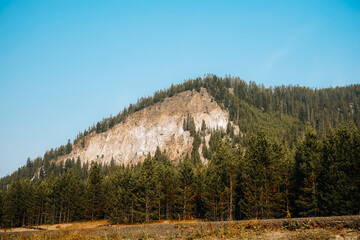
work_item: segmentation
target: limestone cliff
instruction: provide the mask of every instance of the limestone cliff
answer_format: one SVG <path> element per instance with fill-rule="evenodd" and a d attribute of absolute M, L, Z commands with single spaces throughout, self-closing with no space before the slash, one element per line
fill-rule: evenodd
<path fill-rule="evenodd" d="M 84 148 L 79 144 L 75 145 L 71 153 L 57 160 L 63 160 L 69 158 L 77 159 L 79 155 L 82 162 L 91 161 L 97 161 L 106 163 L 110 162 L 113 157 L 117 164 L 136 163 L 143 160 L 149 152 L 153 156 L 158 145 L 161 150 L 165 150 L 171 159 L 176 159 L 187 153 L 191 152 L 193 139 L 188 131 L 183 131 L 183 121 L 189 113 L 193 116 L 197 130 L 201 127 L 202 120 L 204 120 L 208 128 L 226 128 L 228 121 L 228 113 L 222 110 L 205 89 L 201 89 L 200 93 L 195 91 L 185 91 L 152 106 L 146 108 L 131 115 L 123 122 L 115 126 L 106 132 L 98 134 L 94 132 L 86 137 Z"/>

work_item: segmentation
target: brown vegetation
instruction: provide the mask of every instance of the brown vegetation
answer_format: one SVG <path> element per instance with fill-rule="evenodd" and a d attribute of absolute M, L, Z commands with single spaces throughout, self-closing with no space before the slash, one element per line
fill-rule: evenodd
<path fill-rule="evenodd" d="M 0 239 L 105 239 L 360 239 L 360 216 L 344 216 L 342 217 L 302 218 L 290 219 L 278 219 L 239 221 L 217 222 L 201 222 L 196 220 L 184 221 L 163 221 L 151 224 L 125 225 L 119 225 L 109 226 L 106 221 L 99 221 L 68 224 L 59 224 L 51 226 L 36 226 L 40 228 L 46 228 L 49 230 L 34 230 L 25 232 L 17 231 L 20 229 L 13 229 L 0 233 Z"/>

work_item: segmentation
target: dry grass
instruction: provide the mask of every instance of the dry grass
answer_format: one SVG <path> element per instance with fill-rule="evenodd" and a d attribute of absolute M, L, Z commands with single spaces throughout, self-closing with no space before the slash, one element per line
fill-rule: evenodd
<path fill-rule="evenodd" d="M 108 226 L 106 221 L 86 222 L 56 225 L 50 227 L 55 230 L 0 233 L 0 239 L 18 239 L 22 240 L 29 239 L 50 239 L 54 240 L 63 239 L 67 240 L 74 239 L 102 239 L 106 240 L 111 239 L 276 239 L 287 239 L 291 240 L 298 239 L 353 239 L 360 240 L 360 227 L 359 223 L 360 216 L 353 217 L 344 217 L 343 221 L 336 217 L 332 223 L 329 218 L 324 219 L 320 218 L 312 219 L 284 220 L 280 226 L 281 220 L 259 220 L 224 222 L 203 222 L 194 220 L 188 221 L 162 221 L 149 224 L 125 225 L 120 225 Z M 349 227 L 351 223 L 355 228 Z"/>

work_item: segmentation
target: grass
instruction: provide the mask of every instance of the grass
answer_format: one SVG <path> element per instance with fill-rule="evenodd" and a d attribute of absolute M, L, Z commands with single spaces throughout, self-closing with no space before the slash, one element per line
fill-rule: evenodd
<path fill-rule="evenodd" d="M 13 232 L 0 233 L 0 240 L 17 239 L 21 240 L 30 239 L 48 239 L 55 240 L 62 239 L 66 240 L 87 239 L 142 239 L 276 239 L 287 239 L 291 240 L 296 239 L 360 239 L 360 226 L 359 224 L 360 216 L 347 217 L 322 218 L 282 220 L 278 219 L 270 220 L 259 220 L 224 222 L 159 222 L 154 224 L 122 225 L 109 226 L 101 222 L 73 223 L 73 225 L 66 224 L 67 229 L 39 231 Z M 82 229 L 75 229 L 80 226 Z"/>

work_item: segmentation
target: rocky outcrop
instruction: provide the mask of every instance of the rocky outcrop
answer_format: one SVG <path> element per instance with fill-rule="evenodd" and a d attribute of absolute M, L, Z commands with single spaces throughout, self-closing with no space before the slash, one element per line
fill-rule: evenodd
<path fill-rule="evenodd" d="M 79 144 L 75 145 L 71 153 L 58 160 L 64 160 L 70 158 L 77 159 L 79 156 L 82 162 L 91 161 L 97 161 L 106 163 L 110 162 L 112 158 L 119 164 L 127 164 L 136 163 L 143 160 L 149 152 L 153 156 L 157 147 L 165 151 L 171 159 L 177 159 L 187 153 L 191 153 L 193 139 L 188 131 L 183 131 L 183 122 L 189 113 L 194 119 L 197 130 L 201 127 L 202 120 L 204 120 L 208 128 L 226 128 L 228 121 L 228 113 L 222 110 L 216 102 L 205 89 L 201 89 L 200 93 L 196 91 L 185 91 L 152 106 L 146 108 L 131 115 L 123 122 L 115 126 L 106 132 L 98 134 L 94 132 L 86 137 L 84 148 Z"/>

